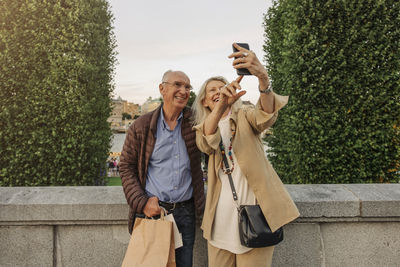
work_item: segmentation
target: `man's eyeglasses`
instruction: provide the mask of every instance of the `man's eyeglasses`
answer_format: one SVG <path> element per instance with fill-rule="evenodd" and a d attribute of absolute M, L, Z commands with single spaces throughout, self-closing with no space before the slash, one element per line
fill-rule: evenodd
<path fill-rule="evenodd" d="M 180 89 L 183 85 L 184 87 L 186 92 L 188 92 L 192 90 L 193 89 L 191 85 L 189 84 L 184 83 L 182 82 L 176 81 L 172 83 L 168 82 L 162 82 L 164 85 L 164 83 L 169 84 L 173 86 L 177 89 Z"/>

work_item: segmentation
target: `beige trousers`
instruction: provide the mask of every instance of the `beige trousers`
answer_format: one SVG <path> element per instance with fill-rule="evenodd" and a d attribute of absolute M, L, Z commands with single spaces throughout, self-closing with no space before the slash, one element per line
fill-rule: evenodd
<path fill-rule="evenodd" d="M 272 259 L 274 248 L 274 246 L 270 247 L 258 248 L 254 248 L 248 252 L 243 254 L 235 254 L 229 251 L 212 246 L 208 241 L 208 266 L 211 267 L 270 267 L 272 263 Z"/>

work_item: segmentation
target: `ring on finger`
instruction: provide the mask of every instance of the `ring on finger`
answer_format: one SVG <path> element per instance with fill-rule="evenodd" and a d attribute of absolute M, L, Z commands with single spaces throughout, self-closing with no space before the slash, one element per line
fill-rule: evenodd
<path fill-rule="evenodd" d="M 248 56 L 248 53 L 247 52 L 243 52 L 243 56 L 246 57 Z"/>

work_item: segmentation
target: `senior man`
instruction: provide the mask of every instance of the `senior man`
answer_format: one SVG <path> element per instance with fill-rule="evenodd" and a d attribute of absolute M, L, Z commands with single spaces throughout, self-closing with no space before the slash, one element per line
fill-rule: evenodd
<path fill-rule="evenodd" d="M 183 246 L 175 250 L 177 266 L 192 266 L 193 248 L 195 237 L 195 214 L 200 217 L 204 210 L 204 188 L 201 167 L 201 155 L 196 145 L 194 129 L 192 131 L 191 110 L 186 106 L 192 88 L 188 77 L 184 72 L 168 70 L 162 77 L 162 81 L 159 85 L 159 90 L 163 98 L 163 104 L 155 110 L 139 117 L 129 128 L 123 148 L 120 163 L 120 174 L 125 195 L 130 208 L 129 217 L 129 232 L 132 233 L 135 215 L 144 214 L 149 217 L 160 214 L 160 206 L 164 207 L 168 212 L 173 214 L 178 228 L 182 235 Z"/>

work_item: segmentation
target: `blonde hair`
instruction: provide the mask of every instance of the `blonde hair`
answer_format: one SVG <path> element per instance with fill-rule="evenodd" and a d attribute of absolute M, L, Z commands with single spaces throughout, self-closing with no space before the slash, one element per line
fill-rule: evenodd
<path fill-rule="evenodd" d="M 200 90 L 198 93 L 192 106 L 192 110 L 194 114 L 194 118 L 193 123 L 194 125 L 201 124 L 207 117 L 211 112 L 211 111 L 208 107 L 204 107 L 203 105 L 203 101 L 206 95 L 206 88 L 208 84 L 212 81 L 219 81 L 224 83 L 225 84 L 229 84 L 229 82 L 224 77 L 220 76 L 215 76 L 208 79 L 204 82 L 200 88 Z M 239 99 L 231 106 L 232 112 L 236 111 L 241 107 L 242 103 L 240 99 Z"/>

